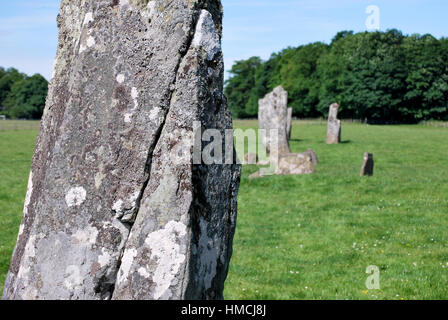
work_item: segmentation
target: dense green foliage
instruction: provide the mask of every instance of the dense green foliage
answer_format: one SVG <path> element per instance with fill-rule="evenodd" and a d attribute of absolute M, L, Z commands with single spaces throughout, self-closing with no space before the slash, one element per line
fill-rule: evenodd
<path fill-rule="evenodd" d="M 385 32 L 366 32 L 354 34 L 350 31 L 344 31 L 337 34 L 329 45 L 319 42 L 294 48 L 288 48 L 271 56 L 268 61 L 263 61 L 258 57 L 237 61 L 230 71 L 230 77 L 226 82 L 225 92 L 233 115 L 238 118 L 249 118 L 257 116 L 258 100 L 281 84 L 289 93 L 289 105 L 293 108 L 295 116 L 303 118 L 326 116 L 330 104 L 334 102 L 341 104 L 341 117 L 383 122 L 417 122 L 423 120 L 448 120 L 448 38 L 437 39 L 430 35 L 416 35 L 406 36 L 396 29 Z"/>
<path fill-rule="evenodd" d="M 40 119 L 42 115 L 48 90 L 48 81 L 38 73 L 30 77 L 13 68 L 6 70 L 0 67 L 0 114 L 6 115 L 8 118 L 19 119 Z"/>

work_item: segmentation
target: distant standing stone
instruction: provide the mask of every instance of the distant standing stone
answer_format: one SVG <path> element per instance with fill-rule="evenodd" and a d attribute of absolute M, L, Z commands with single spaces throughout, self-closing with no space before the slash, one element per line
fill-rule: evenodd
<path fill-rule="evenodd" d="M 259 100 L 259 129 L 266 129 L 266 136 L 263 136 L 263 143 L 265 146 L 268 153 L 270 153 L 272 139 L 270 136 L 270 130 L 274 129 L 278 129 L 278 154 L 290 153 L 287 128 L 287 119 L 288 113 L 287 109 L 288 93 L 281 86 L 277 86 L 272 93 L 267 94 L 264 98 Z"/>
<path fill-rule="evenodd" d="M 329 109 L 328 128 L 326 140 L 327 145 L 328 144 L 337 144 L 341 142 L 341 121 L 337 119 L 338 112 L 339 108 L 339 106 L 337 103 L 333 103 L 330 107 Z"/>
<path fill-rule="evenodd" d="M 361 170 L 361 176 L 373 176 L 374 170 L 374 163 L 373 154 L 366 152 L 364 155 L 363 162 Z"/>
<path fill-rule="evenodd" d="M 292 108 L 288 108 L 287 111 L 287 139 L 289 140 L 291 139 L 292 121 L 292 116 L 293 110 Z"/>

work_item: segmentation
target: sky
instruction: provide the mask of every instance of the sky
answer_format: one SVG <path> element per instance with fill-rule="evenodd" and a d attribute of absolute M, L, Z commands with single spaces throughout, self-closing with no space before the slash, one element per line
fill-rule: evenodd
<path fill-rule="evenodd" d="M 230 69 L 234 61 L 256 56 L 266 59 L 273 53 L 290 46 L 297 46 L 318 41 L 329 43 L 336 33 L 343 30 L 368 31 L 378 28 L 383 31 L 393 28 L 399 29 L 406 34 L 418 33 L 422 34 L 429 33 L 438 38 L 448 36 L 448 0 L 442 0 L 235 0 L 222 0 L 224 11 L 223 47 L 226 70 Z M 0 0 L 0 67 L 14 67 L 30 75 L 40 73 L 50 81 L 57 44 L 57 31 L 56 18 L 58 13 L 60 0 L 16 0 L 12 1 Z M 366 12 L 369 6 L 375 6 L 375 10 Z M 379 23 L 369 24 L 366 20 Z"/>

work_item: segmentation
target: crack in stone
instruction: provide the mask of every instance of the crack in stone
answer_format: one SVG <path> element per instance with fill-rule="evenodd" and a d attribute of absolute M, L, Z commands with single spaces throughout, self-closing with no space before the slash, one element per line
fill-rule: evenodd
<path fill-rule="evenodd" d="M 156 132 L 154 141 L 149 149 L 144 171 L 147 177 L 142 186 L 139 194 L 136 200 L 136 204 L 132 219 L 123 222 L 122 217 L 118 218 L 117 219 L 130 230 L 127 238 L 125 241 L 118 260 L 116 269 L 115 282 L 109 287 L 110 297 L 113 296 L 118 275 L 122 262 L 123 255 L 136 218 L 139 212 L 142 200 L 146 189 L 150 181 L 151 175 L 153 153 L 160 139 L 167 120 L 168 115 L 171 108 L 173 95 L 176 89 L 175 88 L 177 82 L 179 69 L 186 56 L 191 49 L 193 40 L 196 33 L 197 24 L 201 11 L 201 10 L 206 10 L 201 7 L 195 11 L 197 12 L 193 15 L 192 31 L 189 35 L 185 51 L 181 55 L 175 69 L 175 77 L 169 88 L 174 88 L 170 92 L 168 107 L 164 115 L 163 121 Z"/>

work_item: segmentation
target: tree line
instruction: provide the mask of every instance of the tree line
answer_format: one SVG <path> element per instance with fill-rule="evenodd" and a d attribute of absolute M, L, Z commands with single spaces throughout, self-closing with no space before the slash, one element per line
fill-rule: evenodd
<path fill-rule="evenodd" d="M 45 105 L 48 88 L 48 82 L 41 74 L 36 74 L 32 76 L 28 76 L 14 68 L 6 69 L 0 67 L 0 115 L 4 115 L 8 118 L 13 119 L 41 119 Z"/>
<path fill-rule="evenodd" d="M 423 120 L 448 120 L 448 38 L 438 39 L 428 34 L 403 35 L 400 31 L 394 29 L 383 32 L 369 32 L 355 33 L 351 31 L 343 31 L 338 33 L 329 44 L 318 42 L 296 47 L 290 47 L 272 55 L 269 60 L 264 61 L 257 57 L 235 62 L 230 71 L 230 76 L 225 85 L 225 91 L 232 114 L 237 118 L 257 118 L 258 108 L 258 100 L 281 84 L 289 93 L 289 106 L 293 108 L 294 116 L 304 118 L 327 117 L 329 105 L 334 102 L 341 104 L 340 117 L 366 120 L 370 122 L 406 122 L 411 123 Z"/>

